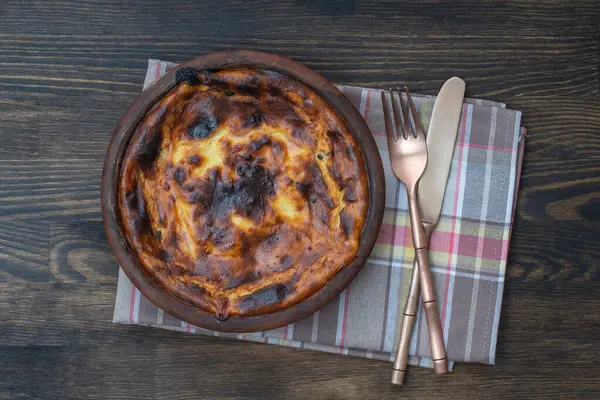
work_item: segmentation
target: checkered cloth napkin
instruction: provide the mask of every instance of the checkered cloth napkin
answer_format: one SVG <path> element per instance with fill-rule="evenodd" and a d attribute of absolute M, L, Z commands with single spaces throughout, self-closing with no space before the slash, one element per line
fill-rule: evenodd
<path fill-rule="evenodd" d="M 503 104 L 479 100 L 467 100 L 463 107 L 458 136 L 440 221 L 430 240 L 430 261 L 436 289 L 448 358 L 453 361 L 494 364 L 495 353 L 510 234 L 524 145 L 521 112 L 506 109 Z M 188 324 L 162 311 L 145 298 L 120 270 L 113 323 L 140 324 L 193 333 L 231 338 L 392 361 L 401 321 L 400 317 L 407 297 L 414 253 L 411 236 L 406 193 L 390 168 L 379 89 L 338 86 L 360 112 L 369 125 L 379 148 L 385 171 L 386 187 L 386 207 L 381 230 L 375 246 L 366 264 L 358 276 L 340 296 L 312 315 L 293 324 L 274 330 L 245 334 L 234 334 L 209 331 Z M 410 350 L 412 365 L 431 367 L 428 333 L 424 312 L 417 319 Z M 150 59 L 144 86 L 150 85 L 176 64 Z M 429 124 L 435 97 L 414 96 L 425 128 Z"/>

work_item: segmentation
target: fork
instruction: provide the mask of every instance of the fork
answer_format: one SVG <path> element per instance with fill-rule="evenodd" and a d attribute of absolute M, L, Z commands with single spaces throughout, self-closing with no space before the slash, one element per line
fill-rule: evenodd
<path fill-rule="evenodd" d="M 397 178 L 404 183 L 407 191 L 412 235 L 415 252 L 415 257 L 419 266 L 419 279 L 422 289 L 421 295 L 428 325 L 431 345 L 431 351 L 434 367 L 437 374 L 447 373 L 446 355 L 434 288 L 429 263 L 427 245 L 427 237 L 423 229 L 418 204 L 418 184 L 427 164 L 427 147 L 423 128 L 408 88 L 405 87 L 406 98 L 412 115 L 415 129 L 411 128 L 409 113 L 401 94 L 397 93 L 399 104 L 391 89 L 390 92 L 393 120 L 388 109 L 389 104 L 385 91 L 381 92 L 389 153 L 392 169 Z M 401 350 L 397 349 L 392 378 L 392 383 L 399 384 L 403 383 L 405 363 L 401 363 Z M 400 116 L 400 108 L 402 112 L 402 122 Z"/>

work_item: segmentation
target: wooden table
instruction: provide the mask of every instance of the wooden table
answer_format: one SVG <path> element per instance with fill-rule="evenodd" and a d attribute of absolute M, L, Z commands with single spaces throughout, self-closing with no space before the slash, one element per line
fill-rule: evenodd
<path fill-rule="evenodd" d="M 600 63 L 600 6 L 597 0 L 493 2 L 466 1 L 455 4 L 354 0 L 253 2 L 169 0 L 117 1 L 1 0 L 0 11 L 0 398 L 97 398 L 262 398 L 353 399 L 412 398 L 600 398 L 600 383 Z M 258 344 L 242 343 L 111 323 L 118 268 L 109 250 L 101 222 L 99 188 L 103 156 L 114 125 L 141 88 L 148 57 L 181 61 L 206 52 L 240 48 L 278 53 L 304 63 L 337 83 L 384 87 L 406 83 L 415 92 L 435 94 L 445 79 L 456 74 L 468 81 L 467 95 L 501 101 L 522 112 L 529 134 L 513 234 L 495 366 L 457 364 L 454 374 L 436 378 L 432 371 L 412 368 L 405 387 L 391 387 L 389 363 Z"/>

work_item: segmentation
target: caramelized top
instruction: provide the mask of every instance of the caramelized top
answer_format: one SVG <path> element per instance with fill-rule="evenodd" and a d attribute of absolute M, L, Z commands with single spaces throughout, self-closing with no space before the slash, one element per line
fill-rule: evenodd
<path fill-rule="evenodd" d="M 356 257 L 368 206 L 368 187 L 363 158 L 356 142 L 331 107 L 312 91 L 289 77 L 270 71 L 242 69 L 211 72 L 185 68 L 177 72 L 178 85 L 150 111 L 136 129 L 123 161 L 119 192 L 119 206 L 122 227 L 131 247 L 148 275 L 173 295 L 188 303 L 213 313 L 219 318 L 265 314 L 287 307 L 313 295 Z"/>

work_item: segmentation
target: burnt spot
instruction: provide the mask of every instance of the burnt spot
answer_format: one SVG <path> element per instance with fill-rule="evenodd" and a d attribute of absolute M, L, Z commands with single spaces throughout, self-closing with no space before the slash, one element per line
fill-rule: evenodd
<path fill-rule="evenodd" d="M 187 192 L 193 192 L 195 188 L 195 184 L 193 182 L 189 182 L 187 183 L 183 183 L 185 184 L 181 185 L 183 190 Z"/>
<path fill-rule="evenodd" d="M 199 286 L 195 285 L 190 285 L 185 288 L 195 296 L 202 297 L 204 297 L 208 295 L 208 292 L 203 288 Z"/>
<path fill-rule="evenodd" d="M 166 249 L 159 249 L 157 253 L 157 258 L 164 262 L 167 262 L 172 261 L 173 257 L 173 256 L 170 252 L 165 250 Z"/>
<path fill-rule="evenodd" d="M 345 207 L 340 213 L 340 224 L 347 238 L 349 238 L 353 232 L 354 228 L 354 217 L 350 214 L 347 211 Z"/>
<path fill-rule="evenodd" d="M 323 207 L 318 214 L 320 222 L 324 225 L 328 225 L 329 219 L 329 215 L 327 211 Z"/>
<path fill-rule="evenodd" d="M 302 197 L 307 198 L 310 194 L 312 186 L 312 184 L 308 182 L 295 182 L 295 186 L 298 191 L 301 195 Z"/>
<path fill-rule="evenodd" d="M 236 86 L 236 91 L 241 94 L 244 95 L 252 96 L 257 97 L 261 94 L 261 90 L 257 85 L 253 84 L 242 84 L 244 85 L 240 85 Z"/>
<path fill-rule="evenodd" d="M 250 141 L 246 146 L 246 151 L 253 153 L 257 151 L 262 147 L 270 143 L 270 141 L 269 137 L 265 135 L 260 138 L 256 140 Z"/>
<path fill-rule="evenodd" d="M 199 71 L 193 68 L 189 67 L 184 67 L 176 70 L 176 83 L 179 84 L 183 82 L 187 83 L 191 85 L 195 85 L 200 83 L 200 80 L 198 76 Z"/>
<path fill-rule="evenodd" d="M 352 147 L 348 145 L 347 147 L 346 145 L 346 155 L 352 160 L 356 160 L 356 155 L 353 148 Z"/>
<path fill-rule="evenodd" d="M 177 249 L 179 248 L 179 238 L 177 234 L 175 233 L 174 233 L 170 235 L 168 242 L 169 242 L 168 245 L 172 247 L 170 248 Z"/>
<path fill-rule="evenodd" d="M 211 231 L 210 226 L 206 224 L 201 224 L 197 225 L 194 231 L 195 239 L 199 241 L 203 242 L 207 241 L 210 237 L 212 232 Z"/>
<path fill-rule="evenodd" d="M 228 314 L 227 314 L 223 312 L 217 312 L 215 316 L 216 319 L 222 322 L 226 321 L 229 317 Z"/>
<path fill-rule="evenodd" d="M 231 277 L 224 287 L 226 290 L 235 288 L 241 285 L 253 282 L 261 278 L 263 276 L 257 271 L 251 270 L 244 274 L 245 275 Z"/>
<path fill-rule="evenodd" d="M 158 223 L 162 226 L 164 227 L 166 223 L 167 216 L 169 212 L 169 210 L 168 205 L 163 202 L 158 201 L 156 205 L 158 217 Z"/>
<path fill-rule="evenodd" d="M 275 305 L 282 302 L 287 297 L 290 292 L 290 288 L 284 284 L 276 284 L 264 288 L 252 294 L 239 298 L 239 306 L 240 310 L 246 311 L 269 306 Z"/>
<path fill-rule="evenodd" d="M 228 319 L 229 317 L 228 307 L 229 305 L 229 300 L 226 298 L 220 298 L 215 301 L 216 310 L 215 314 L 215 318 L 220 321 L 224 321 Z"/>
<path fill-rule="evenodd" d="M 301 127 L 292 127 L 292 136 L 300 141 L 306 145 L 311 146 L 315 146 L 316 144 L 315 138 L 310 130 L 303 126 Z M 303 124 L 304 124 L 304 120 L 299 120 Z"/>
<path fill-rule="evenodd" d="M 279 87 L 275 86 L 269 86 L 268 91 L 269 95 L 277 98 L 281 96 L 282 94 L 282 92 Z"/>
<path fill-rule="evenodd" d="M 196 165 L 196 166 L 200 164 L 201 162 L 201 157 L 198 155 L 192 155 L 188 160 L 188 162 L 192 165 Z"/>
<path fill-rule="evenodd" d="M 320 169 L 314 161 L 308 168 L 310 180 L 313 182 L 312 191 L 318 198 L 324 200 L 327 205 L 331 208 L 335 207 L 334 206 L 333 201 L 329 196 L 328 188 L 325 182 Z"/>
<path fill-rule="evenodd" d="M 251 155 L 247 153 L 236 153 L 233 158 L 235 159 L 233 160 L 240 160 L 249 161 L 252 159 L 252 155 Z"/>
<path fill-rule="evenodd" d="M 134 191 L 129 193 L 126 196 L 127 205 L 133 217 L 135 228 L 137 231 L 143 234 L 151 234 L 152 228 L 149 214 L 148 214 L 141 184 L 137 183 Z"/>
<path fill-rule="evenodd" d="M 263 122 L 264 118 L 264 117 L 263 113 L 259 110 L 257 110 L 248 117 L 245 123 L 245 127 L 250 128 L 255 128 L 259 126 Z"/>
<path fill-rule="evenodd" d="M 248 172 L 250 168 L 250 163 L 246 162 L 241 162 L 236 165 L 236 173 L 241 177 L 245 177 Z"/>
<path fill-rule="evenodd" d="M 333 177 L 333 179 L 337 186 L 339 190 L 342 190 L 345 186 L 346 184 L 342 178 L 335 162 L 332 162 L 328 167 L 329 172 L 330 172 Z"/>
<path fill-rule="evenodd" d="M 174 178 L 176 182 L 181 186 L 186 179 L 186 174 L 184 170 L 180 165 L 176 170 L 174 174 Z"/>
<path fill-rule="evenodd" d="M 274 244 L 280 241 L 281 237 L 279 233 L 280 232 L 274 232 L 270 235 L 269 235 L 265 242 L 270 245 Z"/>
<path fill-rule="evenodd" d="M 226 227 L 220 227 L 212 225 L 210 229 L 213 244 L 219 249 L 223 251 L 230 249 L 234 247 L 235 241 L 234 235 L 232 231 Z"/>
<path fill-rule="evenodd" d="M 256 159 L 251 162 L 241 162 L 236 165 L 235 169 L 239 179 L 232 182 L 228 182 L 218 181 L 215 187 L 213 200 L 211 207 L 212 215 L 216 218 L 222 218 L 229 215 L 233 211 L 237 212 L 247 217 L 258 218 L 263 215 L 266 199 L 274 194 L 273 177 L 262 166 L 257 164 Z"/>
<path fill-rule="evenodd" d="M 307 128 L 307 123 L 300 116 L 294 107 L 294 104 L 287 99 L 281 97 L 277 98 L 270 97 L 263 103 L 268 109 L 268 115 L 272 116 L 287 126 L 292 132 L 295 137 L 310 141 L 310 143 L 314 143 L 314 138 Z"/>
<path fill-rule="evenodd" d="M 344 200 L 351 202 L 357 201 L 358 197 L 358 196 L 356 192 L 356 187 L 351 183 L 350 183 L 346 185 L 344 195 Z"/>
<path fill-rule="evenodd" d="M 146 131 L 142 133 L 143 136 L 146 140 L 138 145 L 137 152 L 137 160 L 140 167 L 146 170 L 149 170 L 153 168 L 160 151 L 162 140 L 162 136 L 158 128 L 152 128 L 152 131 Z"/>
<path fill-rule="evenodd" d="M 288 269 L 294 265 L 294 261 L 292 257 L 287 255 L 280 258 L 279 262 L 279 266 L 274 269 L 277 271 L 283 271 Z"/>
<path fill-rule="evenodd" d="M 184 197 L 187 202 L 191 204 L 200 203 L 202 203 L 205 198 L 201 192 L 195 191 L 188 194 L 190 195 L 184 196 Z"/>
<path fill-rule="evenodd" d="M 210 111 L 215 118 L 220 119 L 227 118 L 232 109 L 232 104 L 236 103 L 231 98 L 225 97 L 223 98 L 216 98 L 212 99 L 212 103 L 211 106 Z"/>
<path fill-rule="evenodd" d="M 218 124 L 216 119 L 212 116 L 207 116 L 194 125 L 190 127 L 188 131 L 190 136 L 194 139 L 205 139 L 213 133 L 216 128 Z"/>

